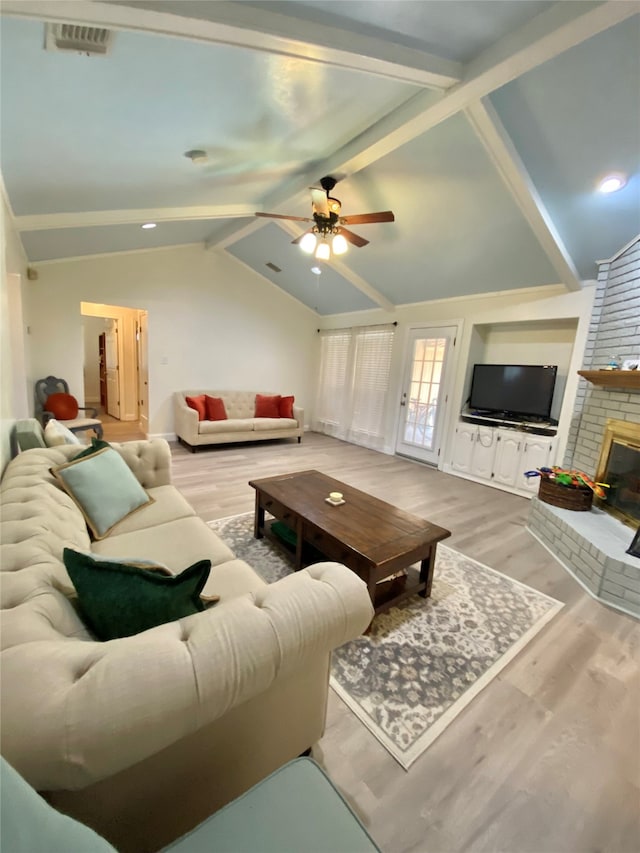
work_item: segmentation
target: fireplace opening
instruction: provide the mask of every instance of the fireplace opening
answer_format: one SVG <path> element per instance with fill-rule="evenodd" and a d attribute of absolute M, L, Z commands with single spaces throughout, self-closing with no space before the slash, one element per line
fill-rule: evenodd
<path fill-rule="evenodd" d="M 600 507 L 618 518 L 625 523 L 635 528 L 640 524 L 640 424 L 608 419 L 605 431 L 600 459 L 595 481 L 608 484 L 606 499 L 598 502 Z"/>

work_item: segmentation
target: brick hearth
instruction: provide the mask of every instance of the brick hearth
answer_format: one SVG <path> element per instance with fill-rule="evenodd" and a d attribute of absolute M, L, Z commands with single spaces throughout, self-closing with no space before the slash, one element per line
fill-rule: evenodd
<path fill-rule="evenodd" d="M 559 508 L 543 502 L 534 496 L 531 500 L 528 529 L 594 597 L 632 615 L 640 616 L 640 559 L 624 553 L 633 539 L 634 531 L 601 509 L 593 508 L 587 512 L 578 512 Z"/>

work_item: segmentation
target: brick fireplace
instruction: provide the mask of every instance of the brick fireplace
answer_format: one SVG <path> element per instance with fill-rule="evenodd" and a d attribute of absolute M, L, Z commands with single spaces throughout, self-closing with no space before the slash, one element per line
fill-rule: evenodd
<path fill-rule="evenodd" d="M 609 260 L 600 263 L 596 297 L 584 361 L 584 370 L 592 381 L 581 379 L 563 466 L 580 470 L 595 478 L 599 471 L 601 451 L 610 436 L 608 422 L 622 423 L 622 432 L 640 433 L 640 385 L 638 374 L 620 371 L 598 375 L 616 355 L 620 361 L 640 359 L 640 237 Z M 626 554 L 638 524 L 633 514 L 624 522 L 596 505 L 588 512 L 577 512 L 558 508 L 532 498 L 528 529 L 593 596 L 623 611 L 640 617 L 640 558 Z"/>
<path fill-rule="evenodd" d="M 602 509 L 627 524 L 635 528 L 640 527 L 640 424 L 608 418 L 606 425 L 600 458 L 596 474 L 596 481 L 607 484 L 606 498 L 599 503 Z"/>

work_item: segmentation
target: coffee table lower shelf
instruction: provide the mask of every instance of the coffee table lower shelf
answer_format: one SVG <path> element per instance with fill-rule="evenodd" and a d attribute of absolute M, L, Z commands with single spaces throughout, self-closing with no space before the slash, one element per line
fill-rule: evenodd
<path fill-rule="evenodd" d="M 383 580 L 378 582 L 375 589 L 374 606 L 376 615 L 396 605 L 405 599 L 417 594 L 427 598 L 427 582 L 420 580 L 420 572 L 412 566 L 404 570 L 401 576 Z"/>
<path fill-rule="evenodd" d="M 375 592 L 372 600 L 376 615 L 396 605 L 403 600 L 416 594 L 427 597 L 428 582 L 420 580 L 420 574 L 419 570 L 411 566 L 375 584 Z M 295 559 L 296 551 L 296 541 L 295 532 L 281 522 L 274 520 L 265 520 L 264 531 L 265 537 L 275 544 L 291 557 Z M 332 558 L 323 554 L 311 544 L 303 541 L 302 550 L 302 564 L 301 568 L 322 561 L 330 561 Z M 356 572 L 366 584 L 368 579 Z"/>

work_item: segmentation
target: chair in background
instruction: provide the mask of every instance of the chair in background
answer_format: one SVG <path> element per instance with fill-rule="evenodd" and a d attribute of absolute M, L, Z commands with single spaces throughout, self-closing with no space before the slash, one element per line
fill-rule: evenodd
<path fill-rule="evenodd" d="M 69 392 L 69 386 L 65 379 L 49 376 L 43 379 L 39 379 L 35 384 L 35 414 L 44 426 L 53 417 L 74 433 L 90 430 L 94 431 L 99 440 L 103 435 L 103 427 L 101 422 L 97 417 L 97 409 L 93 407 L 79 407 L 77 400 Z M 79 417 L 79 412 L 86 412 L 87 416 Z"/>

